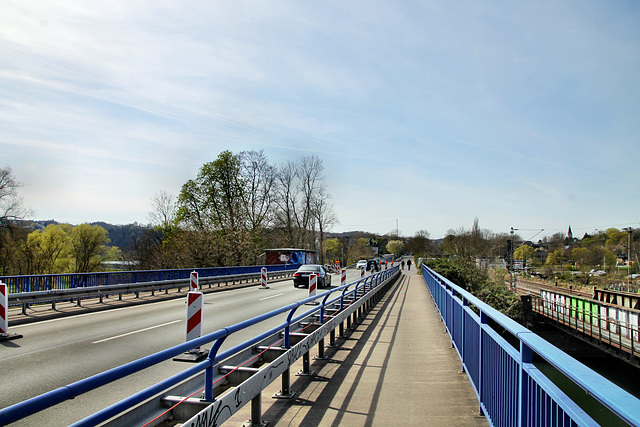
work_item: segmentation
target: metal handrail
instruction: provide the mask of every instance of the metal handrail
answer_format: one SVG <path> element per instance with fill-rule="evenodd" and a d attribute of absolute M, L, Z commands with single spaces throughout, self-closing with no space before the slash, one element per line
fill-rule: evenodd
<path fill-rule="evenodd" d="M 165 380 L 74 424 L 78 426 L 85 425 L 95 425 L 105 421 L 122 412 L 195 375 L 205 371 L 207 379 L 205 387 L 209 387 L 213 369 L 216 363 L 252 346 L 264 338 L 278 331 L 286 330 L 286 335 L 291 325 L 310 316 L 325 306 L 321 304 L 294 318 L 290 315 L 287 321 L 220 354 L 216 353 L 222 341 L 234 333 L 286 312 L 293 313 L 298 307 L 319 299 L 324 299 L 326 305 L 336 304 L 352 293 L 357 300 L 358 286 L 372 276 L 321 293 L 297 302 L 184 343 L 104 372 L 32 398 L 0 410 L 0 425 L 9 424 L 92 390 L 128 376 L 193 349 L 214 342 L 214 349 L 205 360 L 196 364 L 188 369 Z M 386 283 L 400 272 L 397 268 L 379 272 L 378 284 Z M 335 292 L 339 296 L 327 302 L 326 296 Z M 211 397 L 211 393 L 205 390 L 205 395 Z M 352 290 L 343 292 L 355 284 Z M 378 285 L 369 290 L 377 289 Z"/>
<path fill-rule="evenodd" d="M 549 408 L 533 408 L 534 404 L 545 405 L 548 399 L 579 425 L 593 425 L 593 420 L 585 413 L 532 364 L 533 354 L 536 354 L 601 403 L 620 418 L 631 425 L 640 425 L 640 400 L 566 354 L 537 335 L 429 268 L 422 265 L 423 276 L 452 339 L 452 343 L 458 352 L 478 398 L 481 408 L 493 424 L 499 424 L 508 418 L 513 425 L 526 425 L 531 411 L 539 410 L 543 412 Z M 493 320 L 519 341 L 519 347 L 514 348 L 488 325 L 488 319 Z M 468 348 L 465 334 L 479 340 L 479 345 Z M 501 389 L 503 402 L 498 402 L 491 393 L 496 389 Z M 543 397 L 529 396 L 533 389 Z M 485 352 L 492 352 L 491 359 L 485 360 Z M 469 308 L 470 303 L 478 310 L 479 315 Z M 486 374 L 485 368 L 492 372 Z"/>

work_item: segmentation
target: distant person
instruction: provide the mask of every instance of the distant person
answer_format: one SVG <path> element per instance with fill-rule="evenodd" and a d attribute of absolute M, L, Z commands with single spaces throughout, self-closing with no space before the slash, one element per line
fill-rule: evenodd
<path fill-rule="evenodd" d="M 405 261 L 403 260 L 402 259 L 401 264 L 402 270 L 404 270 L 405 265 Z"/>
<path fill-rule="evenodd" d="M 410 272 L 411 264 L 411 260 L 408 260 L 407 263 L 408 269 Z"/>

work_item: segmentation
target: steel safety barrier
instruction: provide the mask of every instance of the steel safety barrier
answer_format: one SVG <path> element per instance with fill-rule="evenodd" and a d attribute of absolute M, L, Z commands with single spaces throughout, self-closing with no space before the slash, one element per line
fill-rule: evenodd
<path fill-rule="evenodd" d="M 329 335 L 332 343 L 337 328 L 344 337 L 344 322 L 348 328 L 376 303 L 400 274 L 396 267 L 319 294 L 162 351 L 57 389 L 0 410 L 0 426 L 11 423 L 105 385 L 124 378 L 206 344 L 212 344 L 208 357 L 183 371 L 77 422 L 73 426 L 91 426 L 103 423 L 116 426 L 143 425 L 158 425 L 170 419 L 173 424 L 183 422 L 186 426 L 219 425 L 251 401 L 252 425 L 260 425 L 260 392 L 280 375 L 282 382 L 281 397 L 290 397 L 289 367 L 302 357 L 305 372 L 309 370 L 309 351 L 317 343 L 319 356 L 324 352 L 324 337 Z M 219 353 L 224 341 L 233 334 L 280 315 L 286 315 L 285 321 L 240 344 Z M 295 317 L 296 310 L 307 305 L 313 307 Z M 299 333 L 308 329 L 309 333 Z"/>
<path fill-rule="evenodd" d="M 196 271 L 200 278 L 202 284 L 207 284 L 210 289 L 212 284 L 226 284 L 259 279 L 263 266 L 252 266 L 248 267 L 230 267 L 193 269 L 145 271 L 75 274 L 46 275 L 34 276 L 10 276 L 0 277 L 0 281 L 8 285 L 10 307 L 22 306 L 22 314 L 26 314 L 30 304 L 47 302 L 52 304 L 54 310 L 57 302 L 75 299 L 78 305 L 82 304 L 82 299 L 97 297 L 103 302 L 103 298 L 112 295 L 118 295 L 118 299 L 122 300 L 123 294 L 135 293 L 138 298 L 140 292 L 148 291 L 154 296 L 156 291 L 167 291 L 188 286 L 191 272 Z M 291 277 L 299 265 L 268 265 L 269 277 L 274 278 Z M 85 277 L 83 281 L 73 279 L 78 277 Z M 160 280 L 144 280 L 156 277 Z M 82 281 L 83 286 L 78 286 Z M 37 286 L 32 285 L 37 282 Z"/>
<path fill-rule="evenodd" d="M 583 408 L 575 402 L 541 370 L 542 362 L 552 366 L 570 382 L 581 388 L 611 413 L 605 415 L 635 426 L 640 425 L 640 400 L 566 354 L 526 328 L 486 304 L 460 287 L 423 265 L 422 274 L 456 350 L 478 398 L 480 410 L 493 426 L 588 426 L 599 425 L 591 408 Z"/>
<path fill-rule="evenodd" d="M 246 266 L 178 269 L 162 270 L 140 270 L 104 272 L 37 275 L 15 276 L 0 276 L 0 280 L 9 286 L 9 294 L 16 293 L 70 289 L 86 287 L 96 287 L 113 285 L 188 279 L 192 271 L 197 271 L 200 278 L 235 275 L 254 273 L 260 273 L 262 267 L 267 267 L 269 271 L 295 270 L 300 266 L 296 264 L 282 264 L 280 265 L 266 265 Z"/>

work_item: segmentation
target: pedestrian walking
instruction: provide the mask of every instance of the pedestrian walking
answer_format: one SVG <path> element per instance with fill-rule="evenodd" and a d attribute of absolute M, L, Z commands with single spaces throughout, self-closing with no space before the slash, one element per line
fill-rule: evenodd
<path fill-rule="evenodd" d="M 404 270 L 405 265 L 405 261 L 403 260 L 402 259 L 401 264 L 402 270 Z"/>
<path fill-rule="evenodd" d="M 408 260 L 407 263 L 408 269 L 410 272 L 411 264 L 411 260 Z"/>

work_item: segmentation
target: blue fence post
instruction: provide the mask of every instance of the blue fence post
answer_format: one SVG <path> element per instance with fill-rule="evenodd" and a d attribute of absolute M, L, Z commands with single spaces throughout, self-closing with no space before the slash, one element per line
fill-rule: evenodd
<path fill-rule="evenodd" d="M 459 349 L 462 360 L 462 372 L 466 372 L 465 364 L 467 360 L 466 353 L 466 348 L 464 336 L 467 332 L 467 320 L 466 309 L 468 306 L 468 301 L 463 295 L 462 300 L 461 314 L 462 316 L 462 332 L 460 342 L 460 349 Z"/>
<path fill-rule="evenodd" d="M 484 381 L 483 357 L 483 353 L 485 342 L 485 335 L 484 330 L 487 326 L 487 314 L 481 310 L 480 315 L 480 331 L 478 351 L 478 388 L 479 410 L 479 414 L 483 416 L 483 411 L 482 407 L 484 403 L 485 397 L 483 389 Z"/>
<path fill-rule="evenodd" d="M 525 364 L 531 364 L 533 360 L 532 350 L 527 345 L 520 341 L 519 385 L 518 406 L 518 426 L 526 426 L 527 413 L 528 405 L 527 407 L 528 397 L 528 382 L 526 377 L 526 373 L 524 368 Z"/>

